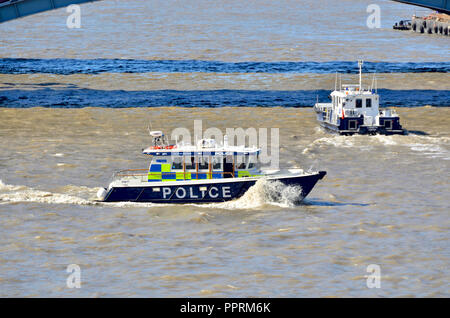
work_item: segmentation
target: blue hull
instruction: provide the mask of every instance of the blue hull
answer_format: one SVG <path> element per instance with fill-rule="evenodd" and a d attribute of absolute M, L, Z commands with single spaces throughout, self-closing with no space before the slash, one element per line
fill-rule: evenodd
<path fill-rule="evenodd" d="M 241 180 L 237 181 L 210 183 L 197 183 L 190 185 L 165 185 L 161 184 L 157 185 L 151 184 L 145 186 L 133 187 L 114 187 L 110 189 L 103 202 L 119 202 L 123 201 L 136 202 L 169 203 L 198 203 L 221 202 L 232 200 L 240 197 L 252 186 L 256 183 L 256 180 Z M 270 181 L 279 181 L 286 185 L 296 186 L 300 186 L 302 190 L 299 194 L 299 202 L 308 195 L 318 181 L 324 177 L 326 173 L 324 170 L 317 173 L 309 175 L 288 177 L 270 179 Z"/>

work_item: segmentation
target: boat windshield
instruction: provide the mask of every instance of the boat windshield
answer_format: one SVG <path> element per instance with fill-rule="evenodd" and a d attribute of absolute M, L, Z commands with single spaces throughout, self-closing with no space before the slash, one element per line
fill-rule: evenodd
<path fill-rule="evenodd" d="M 182 172 L 187 171 L 192 172 L 196 172 L 200 171 L 205 172 L 210 172 L 215 171 L 220 172 L 224 172 L 225 166 L 226 164 L 226 170 L 236 171 L 237 170 L 244 171 L 251 170 L 255 170 L 259 168 L 258 160 L 259 156 L 258 153 L 249 153 L 241 154 L 227 155 L 223 154 L 217 154 L 213 155 L 209 154 L 174 155 L 168 156 L 154 156 L 150 165 L 149 169 L 154 171 L 159 170 L 159 166 L 163 167 L 161 171 L 164 172 Z"/>

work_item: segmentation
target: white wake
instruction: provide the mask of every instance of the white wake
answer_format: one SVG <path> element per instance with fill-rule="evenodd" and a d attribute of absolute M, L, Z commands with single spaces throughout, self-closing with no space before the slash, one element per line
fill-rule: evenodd
<path fill-rule="evenodd" d="M 302 198 L 301 193 L 302 190 L 300 186 L 289 186 L 285 185 L 279 181 L 270 181 L 263 179 L 256 181 L 256 184 L 249 188 L 243 196 L 237 199 L 220 203 L 213 203 L 202 205 L 196 205 L 203 207 L 234 210 L 237 209 L 256 209 L 271 205 L 277 206 L 285 208 L 288 207 L 292 207 L 301 202 Z"/>
<path fill-rule="evenodd" d="M 26 186 L 20 185 L 9 185 L 4 183 L 0 179 L 0 202 L 32 202 L 54 204 L 64 204 L 87 205 L 94 205 L 99 203 L 92 200 L 88 200 L 75 196 L 71 195 L 38 190 Z"/>
<path fill-rule="evenodd" d="M 93 188 L 74 186 L 66 186 L 61 189 L 66 193 L 58 193 L 39 190 L 23 185 L 9 185 L 0 180 L 0 202 L 5 203 L 30 202 L 53 204 L 92 205 L 101 205 L 121 208 L 140 207 L 157 207 L 174 205 L 167 203 L 150 203 L 128 202 L 99 202 L 93 197 L 99 188 Z M 287 186 L 278 181 L 269 181 L 261 179 L 248 189 L 246 193 L 240 198 L 230 201 L 218 203 L 192 204 L 186 204 L 201 207 L 223 209 L 257 209 L 269 205 L 273 205 L 281 207 L 291 207 L 299 203 L 301 200 L 301 186 Z M 83 199 L 79 195 L 92 197 L 94 199 Z"/>

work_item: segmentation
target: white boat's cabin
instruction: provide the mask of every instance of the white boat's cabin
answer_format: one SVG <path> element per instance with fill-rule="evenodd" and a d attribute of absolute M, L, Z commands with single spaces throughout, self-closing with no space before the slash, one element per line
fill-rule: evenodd
<path fill-rule="evenodd" d="M 259 176 L 260 172 L 259 157 L 260 149 L 255 147 L 233 146 L 223 145 L 217 145 L 214 139 L 201 139 L 195 146 L 188 144 L 182 144 L 170 145 L 153 141 L 153 145 L 143 150 L 143 153 L 152 157 L 148 172 L 148 181 L 178 181 L 202 179 L 238 178 L 243 177 Z M 153 136 L 153 138 L 159 138 L 162 136 Z"/>
<path fill-rule="evenodd" d="M 370 90 L 361 89 L 359 85 L 342 85 L 342 89 L 333 91 L 331 94 L 331 102 L 333 110 L 338 116 L 343 114 L 346 117 L 358 117 L 361 115 L 373 117 L 377 116 L 379 112 L 379 95 Z"/>

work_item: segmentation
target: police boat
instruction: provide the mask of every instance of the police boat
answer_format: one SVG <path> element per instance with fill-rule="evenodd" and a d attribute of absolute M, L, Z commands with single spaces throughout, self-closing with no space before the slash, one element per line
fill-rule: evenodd
<path fill-rule="evenodd" d="M 214 139 L 200 139 L 196 145 L 182 144 L 168 145 L 167 139 L 161 131 L 151 131 L 150 133 L 153 138 L 152 146 L 142 150 L 143 154 L 151 157 L 151 162 L 148 169 L 136 170 L 122 170 L 115 173 L 108 187 L 100 189 L 97 194 L 100 201 L 108 202 L 130 201 L 135 202 L 170 203 L 196 203 L 221 202 L 235 199 L 240 197 L 259 180 L 278 181 L 285 185 L 292 186 L 299 186 L 298 198 L 297 203 L 307 196 L 318 181 L 326 175 L 326 171 L 310 172 L 305 172 L 301 169 L 267 170 L 262 170 L 259 160 L 260 149 L 255 147 L 229 146 L 227 140 L 227 136 L 224 136 L 223 144 L 218 145 Z"/>
<path fill-rule="evenodd" d="M 337 90 L 337 77 L 336 80 L 335 89 L 330 96 L 332 103 L 317 103 L 313 106 L 317 116 L 317 119 L 321 126 L 328 130 L 344 135 L 363 134 L 382 134 L 386 135 L 399 134 L 405 134 L 405 130 L 401 126 L 399 117 L 395 110 L 391 109 L 379 109 L 379 96 L 376 89 L 371 88 L 363 89 L 362 84 L 362 70 L 363 60 L 358 60 L 359 72 L 359 84 L 345 85 L 341 85 Z"/>

